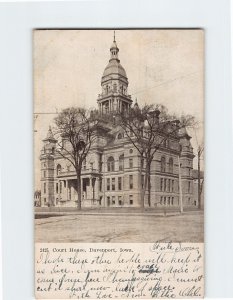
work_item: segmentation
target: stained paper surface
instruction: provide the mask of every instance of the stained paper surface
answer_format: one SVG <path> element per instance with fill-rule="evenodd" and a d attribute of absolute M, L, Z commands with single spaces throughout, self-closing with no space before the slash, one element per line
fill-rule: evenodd
<path fill-rule="evenodd" d="M 59 30 L 34 30 L 34 155 L 35 177 L 34 209 L 35 215 L 35 299 L 101 299 L 204 298 L 204 75 L 204 30 L 188 29 L 160 30 L 156 29 Z"/>
<path fill-rule="evenodd" d="M 204 289 L 203 266 L 203 244 L 181 243 L 129 244 L 97 244 L 36 244 L 36 297 L 39 299 L 78 299 L 82 298 L 99 299 L 125 299 L 144 298 L 148 299 L 153 298 L 174 298 L 203 297 Z"/>

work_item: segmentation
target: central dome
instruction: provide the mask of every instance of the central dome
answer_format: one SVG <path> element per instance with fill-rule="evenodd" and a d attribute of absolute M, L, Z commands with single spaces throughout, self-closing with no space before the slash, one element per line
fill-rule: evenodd
<path fill-rule="evenodd" d="M 127 76 L 125 70 L 120 63 L 119 60 L 113 59 L 111 59 L 105 69 L 102 77 L 108 76 L 114 74 L 118 74 L 126 78 L 127 78 Z"/>
<path fill-rule="evenodd" d="M 111 78 L 116 78 L 123 77 L 124 81 L 127 82 L 127 76 L 125 70 L 120 63 L 118 56 L 119 49 L 115 40 L 115 32 L 114 35 L 114 39 L 110 49 L 110 52 L 111 54 L 109 62 L 104 71 L 102 78 L 102 82 Z"/>

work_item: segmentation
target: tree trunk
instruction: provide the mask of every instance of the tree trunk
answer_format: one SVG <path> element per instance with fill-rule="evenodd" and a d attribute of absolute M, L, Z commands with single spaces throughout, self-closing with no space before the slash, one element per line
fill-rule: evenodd
<path fill-rule="evenodd" d="M 199 148 L 198 153 L 198 209 L 201 209 L 201 185 L 200 170 L 200 157 L 201 153 Z"/>
<path fill-rule="evenodd" d="M 183 198 L 182 185 L 181 170 L 180 156 L 178 154 L 178 162 L 179 178 L 179 200 L 180 208 L 180 212 L 183 213 Z"/>
<path fill-rule="evenodd" d="M 140 185 L 141 196 L 141 200 L 140 207 L 143 208 L 144 208 L 144 204 L 145 188 L 145 178 L 144 181 L 142 177 L 143 175 L 143 159 L 141 156 L 140 169 L 140 181 L 139 179 Z"/>
<path fill-rule="evenodd" d="M 151 169 L 150 171 L 151 167 L 151 164 L 150 161 L 147 167 L 148 171 L 148 205 L 150 208 L 151 204 L 151 175 L 150 177 L 151 173 L 150 175 Z"/>
<path fill-rule="evenodd" d="M 144 182 L 143 197 L 143 202 L 145 202 L 145 197 L 147 189 L 148 181 L 148 174 L 147 167 L 146 165 L 146 169 Z"/>
<path fill-rule="evenodd" d="M 81 174 L 77 173 L 77 193 L 78 197 L 77 206 L 78 210 L 81 210 L 81 202 L 82 198 L 81 187 Z"/>

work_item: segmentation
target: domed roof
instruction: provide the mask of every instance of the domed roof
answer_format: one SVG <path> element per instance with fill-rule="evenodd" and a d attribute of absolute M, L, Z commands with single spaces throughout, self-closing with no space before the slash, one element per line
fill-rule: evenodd
<path fill-rule="evenodd" d="M 105 69 L 103 75 L 103 77 L 108 76 L 114 74 L 118 74 L 125 77 L 126 79 L 127 77 L 125 70 L 120 63 L 119 60 L 115 59 L 111 59 Z"/>

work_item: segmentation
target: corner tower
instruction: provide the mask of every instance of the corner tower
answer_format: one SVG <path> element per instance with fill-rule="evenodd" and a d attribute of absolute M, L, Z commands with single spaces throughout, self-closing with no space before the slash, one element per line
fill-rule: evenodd
<path fill-rule="evenodd" d="M 57 140 L 54 137 L 51 128 L 51 126 L 48 131 L 47 136 L 43 141 L 44 145 L 41 151 L 40 159 L 41 163 L 41 205 L 44 206 L 54 206 L 54 163 L 55 149 Z"/>
<path fill-rule="evenodd" d="M 190 141 L 191 140 L 191 136 L 189 136 L 186 130 L 186 128 L 182 128 L 179 133 L 180 137 L 181 153 L 180 157 L 181 169 L 182 190 L 183 192 L 183 204 L 186 206 L 194 205 L 193 192 L 193 175 L 192 177 L 193 169 L 193 160 L 194 156 L 193 152 L 193 148 Z"/>
<path fill-rule="evenodd" d="M 128 93 L 128 79 L 125 70 L 122 66 L 118 57 L 119 49 L 116 42 L 115 37 L 115 30 L 114 32 L 114 37 L 112 45 L 110 49 L 110 58 L 109 62 L 104 71 L 101 81 L 102 92 L 99 96 L 97 101 L 99 109 L 100 114 L 112 113 L 117 112 L 121 112 L 129 109 L 132 103 L 131 97 Z"/>

